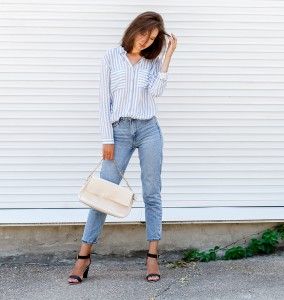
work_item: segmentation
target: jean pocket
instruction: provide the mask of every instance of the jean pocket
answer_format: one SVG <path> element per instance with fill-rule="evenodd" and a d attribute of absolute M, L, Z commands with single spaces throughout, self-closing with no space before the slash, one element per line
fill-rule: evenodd
<path fill-rule="evenodd" d="M 163 133 L 158 121 L 156 117 L 155 120 L 155 122 L 158 129 L 159 133 L 162 143 L 162 146 L 164 142 Z"/>
<path fill-rule="evenodd" d="M 120 89 L 125 88 L 126 84 L 126 69 L 124 68 L 125 69 L 112 70 L 110 76 L 111 81 L 110 85 L 111 91 L 115 91 L 118 89 Z"/>

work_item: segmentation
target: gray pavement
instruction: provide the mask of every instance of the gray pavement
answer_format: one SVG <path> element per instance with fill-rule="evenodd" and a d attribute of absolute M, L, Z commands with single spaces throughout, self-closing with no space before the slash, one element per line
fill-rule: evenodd
<path fill-rule="evenodd" d="M 83 280 L 81 284 L 74 286 L 68 286 L 67 279 L 75 260 L 60 260 L 52 259 L 48 262 L 34 262 L 30 259 L 26 262 L 13 260 L 8 258 L 0 260 L 0 300 L 38 300 L 42 299 L 55 300 L 77 300 L 81 299 L 112 300 L 128 299 L 143 300 L 165 300 L 169 299 L 180 300 L 186 299 L 199 300 L 214 300 L 255 299 L 262 300 L 284 299 L 284 251 L 278 251 L 277 253 L 267 256 L 262 256 L 232 261 L 219 261 L 207 263 L 191 263 L 185 268 L 171 268 L 169 262 L 181 257 L 180 253 L 172 254 L 162 254 L 159 260 L 161 275 L 161 281 L 153 283 L 147 283 L 144 277 L 146 271 L 145 258 L 141 255 L 134 257 L 100 257 L 93 254 L 88 278 Z"/>

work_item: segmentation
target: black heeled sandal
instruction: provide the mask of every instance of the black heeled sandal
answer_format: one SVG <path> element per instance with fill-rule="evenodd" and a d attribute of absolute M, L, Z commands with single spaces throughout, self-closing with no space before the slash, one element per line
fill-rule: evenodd
<path fill-rule="evenodd" d="M 85 269 L 83 273 L 83 278 L 87 278 L 89 269 L 91 262 L 90 254 L 89 254 L 85 256 L 83 256 L 77 255 L 77 260 L 80 259 L 85 259 L 90 258 L 90 262 L 88 266 Z M 77 279 L 79 281 L 77 282 L 69 282 L 69 281 L 67 282 L 71 285 L 80 284 L 78 283 L 82 282 L 82 278 L 78 277 L 80 276 L 74 275 L 70 275 L 69 278 Z"/>
<path fill-rule="evenodd" d="M 146 282 L 156 282 L 160 280 L 160 274 L 155 273 L 151 273 L 149 274 L 144 278 L 148 281 Z M 147 257 L 151 257 L 154 258 L 159 259 L 157 258 L 161 255 L 156 254 L 158 255 L 154 254 L 150 254 L 148 251 L 147 253 Z M 159 277 L 158 279 L 154 280 L 149 280 L 149 277 Z M 146 266 L 147 264 L 147 258 L 146 259 Z"/>

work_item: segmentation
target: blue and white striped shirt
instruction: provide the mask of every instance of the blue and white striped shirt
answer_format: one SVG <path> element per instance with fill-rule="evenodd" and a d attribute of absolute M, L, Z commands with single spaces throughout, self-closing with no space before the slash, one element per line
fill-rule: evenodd
<path fill-rule="evenodd" d="M 99 91 L 99 116 L 100 130 L 103 144 L 114 144 L 112 123 L 119 120 L 120 117 L 129 117 L 137 119 L 149 119 L 156 114 L 157 109 L 154 98 L 162 95 L 167 83 L 168 76 L 168 72 L 160 72 L 162 64 L 162 59 L 158 56 L 157 58 L 150 60 L 143 57 L 133 65 L 126 55 L 126 52 L 122 46 L 107 50 L 101 62 L 101 67 Z"/>

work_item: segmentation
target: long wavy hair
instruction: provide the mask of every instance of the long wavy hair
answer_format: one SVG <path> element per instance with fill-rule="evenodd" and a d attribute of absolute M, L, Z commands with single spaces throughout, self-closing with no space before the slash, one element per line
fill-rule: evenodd
<path fill-rule="evenodd" d="M 153 43 L 146 49 L 142 49 L 141 54 L 143 56 L 147 59 L 153 59 L 157 57 L 161 52 L 166 43 L 165 35 L 170 36 L 165 30 L 164 26 L 164 22 L 162 16 L 155 12 L 149 11 L 140 14 L 133 20 L 125 31 L 123 37 L 121 41 L 121 45 L 126 52 L 130 52 L 133 48 L 134 44 L 134 39 L 137 34 L 148 33 L 147 43 L 154 29 L 157 28 L 158 30 L 158 34 Z"/>

